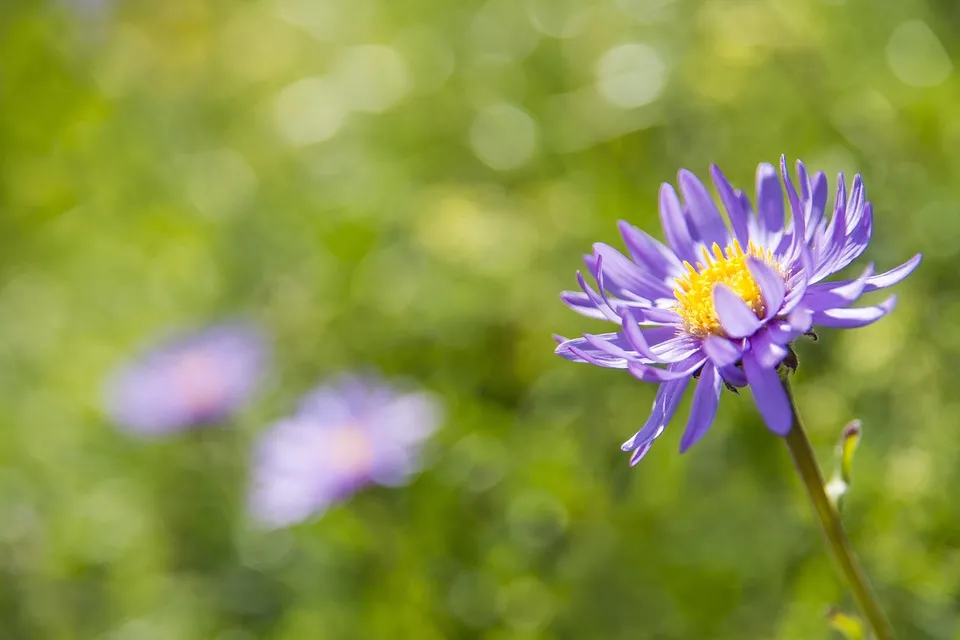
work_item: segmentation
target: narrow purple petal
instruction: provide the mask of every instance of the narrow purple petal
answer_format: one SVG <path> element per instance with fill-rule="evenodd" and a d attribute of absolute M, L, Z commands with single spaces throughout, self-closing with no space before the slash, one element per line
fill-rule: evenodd
<path fill-rule="evenodd" d="M 651 414 L 646 422 L 636 434 L 621 446 L 623 451 L 631 451 L 649 444 L 660 435 L 675 413 L 682 399 L 685 390 L 689 382 L 690 377 L 684 377 L 679 379 L 661 384 L 659 388 L 652 406 Z"/>
<path fill-rule="evenodd" d="M 644 324 L 678 325 L 682 322 L 679 316 L 673 309 L 655 308 L 632 308 L 633 311 L 638 321 Z"/>
<path fill-rule="evenodd" d="M 678 175 L 679 186 L 689 213 L 689 221 L 697 235 L 699 240 L 709 247 L 714 243 L 724 248 L 729 242 L 729 234 L 726 226 L 714 201 L 701 181 L 689 170 L 681 169 Z"/>
<path fill-rule="evenodd" d="M 808 218 L 806 228 L 806 240 L 810 242 L 816 229 L 822 220 L 825 211 L 828 194 L 828 186 L 826 177 L 823 172 L 818 172 L 814 176 L 812 182 L 812 189 L 808 212 Z"/>
<path fill-rule="evenodd" d="M 869 264 L 860 276 L 855 280 L 845 282 L 829 283 L 834 286 L 822 287 L 808 291 L 804 298 L 803 305 L 812 311 L 845 307 L 860 297 L 865 288 L 867 279 L 872 276 L 874 270 L 873 265 Z"/>
<path fill-rule="evenodd" d="M 699 440 L 706 433 L 713 422 L 717 411 L 723 381 L 716 368 L 709 364 L 704 367 L 697 384 L 692 402 L 691 411 L 687 426 L 680 443 L 680 452 L 683 453 Z"/>
<path fill-rule="evenodd" d="M 774 337 L 767 329 L 759 332 L 750 339 L 750 350 L 759 365 L 764 368 L 775 369 L 786 356 L 788 352 L 786 348 L 777 342 Z"/>
<path fill-rule="evenodd" d="M 596 319 L 608 319 L 607 315 L 597 307 L 593 301 L 587 294 L 582 292 L 565 291 L 560 294 L 561 301 L 574 311 L 588 317 Z"/>
<path fill-rule="evenodd" d="M 558 347 L 555 353 L 573 362 L 583 362 L 606 368 L 612 368 L 621 369 L 628 368 L 630 363 L 626 359 L 615 357 L 594 348 L 588 349 L 572 344 L 561 345 L 563 351 Z"/>
<path fill-rule="evenodd" d="M 898 283 L 912 273 L 920 263 L 922 259 L 922 254 L 917 254 L 907 262 L 899 266 L 884 273 L 875 275 L 867 279 L 864 293 L 881 289 L 891 286 Z"/>
<path fill-rule="evenodd" d="M 778 435 L 785 436 L 792 427 L 792 414 L 788 397 L 778 374 L 776 370 L 762 367 L 751 352 L 746 352 L 743 358 L 743 367 L 759 411 L 769 429 Z"/>
<path fill-rule="evenodd" d="M 892 311 L 895 306 L 897 297 L 893 295 L 878 305 L 859 308 L 834 309 L 818 311 L 813 314 L 813 322 L 817 325 L 836 328 L 859 328 L 873 323 Z"/>
<path fill-rule="evenodd" d="M 722 367 L 736 363 L 740 359 L 743 349 L 742 344 L 742 340 L 736 341 L 730 340 L 721 336 L 709 335 L 703 341 L 703 350 L 716 367 Z"/>
<path fill-rule="evenodd" d="M 735 387 L 741 388 L 747 386 L 748 382 L 742 368 L 735 365 L 728 365 L 718 369 L 725 382 Z"/>
<path fill-rule="evenodd" d="M 765 262 L 750 255 L 748 259 L 748 267 L 760 289 L 765 308 L 765 314 L 764 319 L 769 319 L 778 313 L 785 299 L 786 290 L 783 278 L 776 270 Z"/>
<path fill-rule="evenodd" d="M 846 223 L 845 230 L 848 235 L 858 226 L 865 210 L 865 191 L 861 175 L 856 173 L 846 208 Z"/>
<path fill-rule="evenodd" d="M 806 216 L 798 194 L 787 169 L 786 156 L 782 155 L 780 161 L 780 169 L 781 177 L 785 186 L 788 200 L 790 204 L 794 229 L 794 234 L 798 242 L 804 241 L 805 237 L 805 232 Z"/>
<path fill-rule="evenodd" d="M 832 261 L 828 262 L 823 268 L 824 276 L 840 271 L 859 257 L 866 249 L 869 244 L 872 234 L 872 223 L 873 219 L 872 204 L 868 202 L 863 209 L 863 214 L 857 226 L 850 231 L 839 246 L 839 252 Z"/>
<path fill-rule="evenodd" d="M 654 354 L 633 313 L 629 310 L 624 310 L 621 325 L 623 329 L 623 334 L 630 347 L 642 356 L 654 362 L 664 362 L 660 357 Z"/>
<path fill-rule="evenodd" d="M 631 467 L 635 466 L 642 460 L 652 447 L 652 442 L 650 442 L 636 449 L 631 456 L 629 463 Z"/>
<path fill-rule="evenodd" d="M 606 281 L 606 289 L 623 298 L 629 294 L 652 301 L 659 299 L 673 297 L 673 290 L 661 279 L 655 277 L 612 247 L 603 243 L 594 243 L 593 248 L 597 259 L 602 261 L 602 269 L 598 264 L 597 269 L 598 278 L 601 273 Z"/>
<path fill-rule="evenodd" d="M 661 185 L 659 197 L 659 211 L 662 225 L 668 244 L 680 259 L 695 262 L 694 242 L 690 234 L 677 193 L 672 185 L 665 183 Z"/>
<path fill-rule="evenodd" d="M 775 168 L 770 163 L 763 163 L 758 166 L 756 177 L 757 203 L 758 217 L 761 227 L 769 241 L 775 237 L 778 241 L 784 227 L 785 214 L 780 179 Z"/>
<path fill-rule="evenodd" d="M 682 264 L 674 252 L 648 234 L 625 221 L 621 220 L 618 224 L 619 229 L 632 259 L 639 265 L 661 280 L 680 274 L 683 270 Z"/>
<path fill-rule="evenodd" d="M 638 362 L 634 362 L 628 363 L 628 371 L 637 378 L 645 382 L 664 382 L 684 377 L 689 376 L 701 366 L 705 362 L 705 357 L 698 353 L 679 363 L 677 363 L 671 367 L 665 369 L 656 367 Z"/>
<path fill-rule="evenodd" d="M 715 186 L 719 194 L 721 201 L 726 209 L 736 238 L 744 248 L 750 241 L 749 230 L 749 220 L 750 212 L 748 208 L 744 208 L 742 201 L 738 198 L 734 189 L 717 165 L 711 165 L 710 171 Z"/>
<path fill-rule="evenodd" d="M 715 308 L 717 316 L 724 331 L 731 338 L 741 338 L 751 335 L 761 326 L 762 322 L 740 297 L 729 287 L 724 284 L 716 284 L 713 291 Z"/>
<path fill-rule="evenodd" d="M 610 356 L 628 361 L 637 359 L 637 353 L 628 351 L 620 345 L 626 342 L 625 338 L 619 334 L 613 334 L 614 338 L 610 338 L 611 334 L 604 334 L 600 335 L 590 334 L 584 334 L 583 338 L 586 342 L 597 350 Z"/>
<path fill-rule="evenodd" d="M 603 298 L 587 284 L 581 272 L 577 271 L 577 280 L 585 294 L 606 319 L 615 322 L 619 322 L 620 318 L 616 315 Z"/>

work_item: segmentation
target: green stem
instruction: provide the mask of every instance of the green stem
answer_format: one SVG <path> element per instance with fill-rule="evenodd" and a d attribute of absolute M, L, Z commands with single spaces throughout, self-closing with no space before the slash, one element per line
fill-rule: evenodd
<path fill-rule="evenodd" d="M 824 489 L 824 481 L 802 423 L 790 385 L 785 379 L 784 386 L 790 401 L 793 419 L 792 427 L 785 439 L 802 482 L 813 504 L 814 509 L 835 559 L 850 586 L 857 604 L 873 631 L 876 640 L 893 640 L 895 636 L 892 628 L 884 613 L 856 556 L 844 529 L 839 514 L 830 501 Z"/>

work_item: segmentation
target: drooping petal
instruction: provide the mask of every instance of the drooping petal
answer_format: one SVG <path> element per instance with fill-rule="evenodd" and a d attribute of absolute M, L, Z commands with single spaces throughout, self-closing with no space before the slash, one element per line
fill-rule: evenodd
<path fill-rule="evenodd" d="M 808 332 L 812 325 L 813 312 L 803 307 L 799 307 L 794 310 L 784 319 L 776 319 L 767 326 L 767 330 L 771 338 L 776 344 L 783 345 L 787 345 L 799 336 Z"/>
<path fill-rule="evenodd" d="M 704 351 L 714 365 L 718 367 L 722 367 L 736 363 L 740 358 L 743 350 L 742 345 L 743 340 L 735 341 L 720 336 L 708 335 L 703 341 L 703 347 Z"/>
<path fill-rule="evenodd" d="M 701 181 L 691 172 L 685 169 L 681 169 L 678 175 L 679 186 L 689 213 L 689 223 L 698 239 L 708 247 L 715 243 L 723 248 L 729 243 L 729 234 L 726 226 L 714 201 Z"/>
<path fill-rule="evenodd" d="M 769 429 L 778 435 L 785 436 L 792 427 L 792 412 L 787 394 L 776 370 L 764 367 L 759 364 L 752 353 L 748 351 L 743 358 L 743 368 L 756 402 L 759 411 Z"/>
<path fill-rule="evenodd" d="M 694 247 L 694 241 L 690 234 L 678 196 L 673 186 L 665 182 L 661 187 L 659 197 L 659 211 L 663 230 L 669 246 L 681 260 L 696 262 Z"/>
<path fill-rule="evenodd" d="M 750 350 L 759 365 L 766 369 L 775 369 L 786 356 L 788 352 L 786 348 L 776 341 L 774 337 L 769 330 L 763 330 L 754 335 L 750 340 Z"/>
<path fill-rule="evenodd" d="M 735 387 L 741 388 L 747 386 L 748 382 L 742 368 L 735 365 L 728 365 L 718 369 L 725 383 L 729 384 Z"/>
<path fill-rule="evenodd" d="M 618 224 L 619 229 L 632 259 L 636 263 L 660 280 L 664 280 L 682 273 L 683 268 L 681 263 L 674 252 L 648 234 L 625 221 L 621 220 Z"/>
<path fill-rule="evenodd" d="M 631 456 L 629 463 L 631 467 L 635 466 L 642 460 L 652 447 L 653 442 L 651 441 L 635 450 Z M 660 435 L 658 434 L 654 439 Z M 662 428 L 660 432 L 662 434 Z"/>
<path fill-rule="evenodd" d="M 632 362 L 628 363 L 628 371 L 637 378 L 645 382 L 664 382 L 684 377 L 689 376 L 701 366 L 707 358 L 698 353 L 677 364 L 675 364 L 665 369 L 637 362 Z"/>
<path fill-rule="evenodd" d="M 744 208 L 742 201 L 738 198 L 734 189 L 717 165 L 711 165 L 710 171 L 715 186 L 719 194 L 721 201 L 726 209 L 736 238 L 743 247 L 747 246 L 750 240 L 749 231 L 749 221 L 750 213 L 749 208 Z"/>
<path fill-rule="evenodd" d="M 782 191 L 779 177 L 775 168 L 770 163 L 763 163 L 758 166 L 756 177 L 757 207 L 760 226 L 764 236 L 763 245 L 770 248 L 775 248 L 783 232 L 785 216 Z"/>
<path fill-rule="evenodd" d="M 687 376 L 661 384 L 659 388 L 652 406 L 651 414 L 641 429 L 631 438 L 625 442 L 621 447 L 623 451 L 632 451 L 651 442 L 660 435 L 675 413 L 681 401 L 685 390 L 691 378 Z"/>
<path fill-rule="evenodd" d="M 722 327 L 727 336 L 734 338 L 741 338 L 751 335 L 761 326 L 762 322 L 739 296 L 727 285 L 721 283 L 714 286 L 713 294 L 716 313 Z"/>
<path fill-rule="evenodd" d="M 715 366 L 707 364 L 703 369 L 697 384 L 692 402 L 691 411 L 687 426 L 680 443 L 680 453 L 684 452 L 704 435 L 712 424 L 717 411 L 723 381 Z"/>
<path fill-rule="evenodd" d="M 747 260 L 749 269 L 760 290 L 764 303 L 765 311 L 764 320 L 769 319 L 778 313 L 785 298 L 786 290 L 783 278 L 775 269 L 765 262 L 751 255 Z"/>
<path fill-rule="evenodd" d="M 873 323 L 892 311 L 896 304 L 897 295 L 892 295 L 883 302 L 874 306 L 855 308 L 833 309 L 818 311 L 813 314 L 813 324 L 836 328 L 859 328 Z"/>

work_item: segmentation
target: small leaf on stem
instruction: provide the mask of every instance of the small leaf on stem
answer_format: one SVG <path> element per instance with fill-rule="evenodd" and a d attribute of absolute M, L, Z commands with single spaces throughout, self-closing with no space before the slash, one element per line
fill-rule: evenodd
<path fill-rule="evenodd" d="M 860 442 L 862 430 L 862 426 L 860 420 L 853 420 L 843 429 L 840 440 L 836 448 L 836 467 L 833 475 L 825 486 L 826 493 L 837 510 L 841 508 L 843 498 L 850 489 L 852 463 L 854 454 Z"/>
<path fill-rule="evenodd" d="M 865 640 L 864 629 L 862 621 L 857 617 L 843 612 L 835 608 L 831 608 L 826 615 L 831 628 L 837 631 L 847 640 Z"/>

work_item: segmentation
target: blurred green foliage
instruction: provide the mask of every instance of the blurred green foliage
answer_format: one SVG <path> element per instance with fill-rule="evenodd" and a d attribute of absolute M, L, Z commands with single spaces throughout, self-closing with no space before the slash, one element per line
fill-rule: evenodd
<path fill-rule="evenodd" d="M 687 455 L 676 454 L 682 417 L 635 470 L 618 447 L 644 420 L 655 390 L 625 375 L 556 359 L 550 335 L 608 330 L 565 309 L 558 300 L 593 241 L 616 243 L 617 218 L 656 231 L 656 188 L 685 166 L 702 175 L 716 161 L 737 184 L 749 188 L 756 164 L 787 154 L 829 174 L 862 172 L 875 210 L 874 241 L 865 258 L 886 270 L 922 250 L 926 262 L 898 288 L 900 308 L 873 328 L 822 332 L 820 343 L 798 345 L 802 363 L 795 388 L 823 464 L 843 424 L 859 416 L 867 431 L 843 517 L 902 639 L 960 638 L 960 508 L 951 488 L 960 480 L 959 402 L 952 375 L 960 346 L 957 250 L 960 233 L 960 83 L 956 74 L 960 10 L 947 1 L 793 0 L 173 0 L 146 2 L 4 0 L 0 13 L 0 632 L 3 640 L 98 638 L 114 640 L 380 639 L 812 639 L 832 637 L 824 615 L 831 603 L 850 610 L 782 444 L 763 428 L 749 397 L 726 394 L 712 432 Z M 430 470 L 402 490 L 370 489 L 315 522 L 273 533 L 257 532 L 242 511 L 251 439 L 326 374 L 367 366 L 416 381 L 444 397 L 449 418 L 427 455 Z M 256 317 L 276 337 L 276 362 L 270 387 L 232 427 L 144 444 L 113 429 L 100 412 L 101 380 L 138 344 L 159 332 L 239 314 Z"/>

